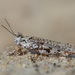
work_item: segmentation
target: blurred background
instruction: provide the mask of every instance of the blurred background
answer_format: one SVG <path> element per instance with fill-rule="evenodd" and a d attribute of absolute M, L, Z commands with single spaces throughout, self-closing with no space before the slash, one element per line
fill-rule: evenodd
<path fill-rule="evenodd" d="M 20 32 L 21 32 L 26 35 L 30 35 L 48 39 L 62 42 L 67 43 L 75 44 L 75 0 L 0 0 L 0 25 L 6 25 L 4 26 L 8 27 L 6 21 L 5 23 L 4 18 L 6 18 L 10 24 L 13 29 L 15 33 Z M 0 51 L 6 50 L 6 47 L 10 46 L 15 45 L 14 41 L 14 37 L 8 32 L 0 26 Z"/>

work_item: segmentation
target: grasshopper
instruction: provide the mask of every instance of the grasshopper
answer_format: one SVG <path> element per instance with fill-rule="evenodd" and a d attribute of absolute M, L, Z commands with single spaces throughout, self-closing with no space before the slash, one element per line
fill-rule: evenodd
<path fill-rule="evenodd" d="M 71 56 L 75 54 L 75 46 L 70 45 L 72 44 L 67 43 L 63 43 L 50 40 L 37 37 L 31 36 L 25 36 L 21 33 L 19 31 L 16 35 L 16 32 L 15 34 L 11 27 L 7 20 L 5 18 L 5 20 L 8 25 L 10 29 L 11 30 L 7 29 L 8 28 L 3 25 L 0 25 L 4 28 L 14 36 L 14 41 L 17 46 L 21 46 L 19 47 L 24 49 L 25 48 L 26 49 L 33 54 L 37 54 L 41 55 L 39 54 L 46 55 L 48 56 L 49 55 L 55 55 L 60 56 L 58 55 L 63 56 L 69 56 L 70 55 Z"/>

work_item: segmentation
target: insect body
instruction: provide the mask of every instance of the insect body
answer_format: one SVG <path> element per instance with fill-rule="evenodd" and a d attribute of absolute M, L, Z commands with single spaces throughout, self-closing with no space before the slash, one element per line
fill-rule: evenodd
<path fill-rule="evenodd" d="M 17 45 L 18 45 L 22 48 L 24 48 L 28 50 L 30 52 L 34 54 L 36 53 L 37 54 L 52 55 L 50 54 L 57 55 L 61 55 L 65 56 L 74 55 L 75 54 L 75 50 L 74 46 L 70 45 L 72 44 L 66 43 L 68 44 L 63 44 L 63 43 L 50 40 L 46 39 L 39 38 L 37 37 L 29 36 L 25 36 L 21 33 L 19 32 L 16 34 L 14 33 L 7 20 L 5 18 L 5 20 L 10 28 L 11 30 L 12 31 L 8 30 L 3 24 L 2 27 L 4 28 L 8 31 L 14 36 L 14 40 L 16 44 Z"/>

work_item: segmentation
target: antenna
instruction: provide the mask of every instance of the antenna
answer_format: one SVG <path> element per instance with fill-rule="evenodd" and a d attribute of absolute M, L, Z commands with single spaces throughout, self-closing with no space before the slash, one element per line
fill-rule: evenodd
<path fill-rule="evenodd" d="M 15 36 L 17 34 L 15 34 L 8 29 L 3 25 L 0 25 L 13 35 Z"/>
<path fill-rule="evenodd" d="M 10 25 L 8 21 L 4 18 L 4 19 L 8 25 L 13 34 L 15 34 Z"/>

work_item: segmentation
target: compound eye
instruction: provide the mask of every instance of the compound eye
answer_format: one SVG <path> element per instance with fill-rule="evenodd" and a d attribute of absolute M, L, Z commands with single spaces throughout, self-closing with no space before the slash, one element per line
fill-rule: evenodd
<path fill-rule="evenodd" d="M 25 41 L 25 39 L 21 40 L 24 41 Z"/>
<path fill-rule="evenodd" d="M 22 42 L 26 42 L 25 38 L 22 38 Z"/>

